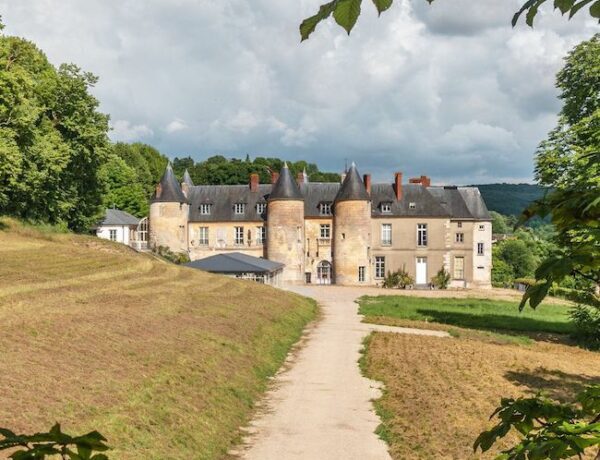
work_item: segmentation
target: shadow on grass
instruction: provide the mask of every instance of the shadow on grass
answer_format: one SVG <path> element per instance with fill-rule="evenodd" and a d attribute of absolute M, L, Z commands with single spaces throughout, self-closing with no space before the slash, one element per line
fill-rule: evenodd
<path fill-rule="evenodd" d="M 430 321 L 462 327 L 466 328 L 511 334 L 527 335 L 542 341 L 545 334 L 568 334 L 572 332 L 572 325 L 569 323 L 562 323 L 522 316 L 513 316 L 481 313 L 475 314 L 464 312 L 431 310 L 427 309 L 418 309 L 417 313 L 429 318 Z"/>
<path fill-rule="evenodd" d="M 6 230 L 9 227 L 7 223 L 0 218 L 0 231 Z"/>
<path fill-rule="evenodd" d="M 584 375 L 567 373 L 559 370 L 550 370 L 539 366 L 534 372 L 525 372 L 509 371 L 504 374 L 505 378 L 511 382 L 520 385 L 528 387 L 528 392 L 534 394 L 540 391 L 544 391 L 552 398 L 564 402 L 573 400 L 574 396 L 585 388 L 586 386 L 600 383 L 600 378 L 596 378 Z"/>

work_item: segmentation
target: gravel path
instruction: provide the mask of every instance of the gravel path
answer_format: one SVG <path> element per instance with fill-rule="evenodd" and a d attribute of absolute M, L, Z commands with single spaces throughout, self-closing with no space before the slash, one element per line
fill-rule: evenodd
<path fill-rule="evenodd" d="M 286 460 L 290 459 L 317 460 L 369 460 L 390 459 L 386 444 L 373 433 L 380 422 L 373 410 L 371 401 L 380 395 L 379 384 L 362 376 L 357 363 L 363 339 L 370 331 L 376 330 L 447 337 L 446 332 L 363 324 L 357 312 L 358 305 L 353 301 L 365 292 L 357 288 L 293 286 L 292 290 L 317 300 L 322 307 L 323 317 L 308 334 L 304 344 L 291 359 L 290 367 L 276 376 L 273 388 L 267 395 L 264 402 L 264 410 L 259 413 L 247 429 L 249 435 L 244 446 L 237 453 L 241 458 L 249 460 Z"/>

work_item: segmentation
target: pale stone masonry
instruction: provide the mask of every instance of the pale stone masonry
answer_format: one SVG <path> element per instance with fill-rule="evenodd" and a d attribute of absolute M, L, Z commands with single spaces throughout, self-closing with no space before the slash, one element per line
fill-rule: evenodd
<path fill-rule="evenodd" d="M 390 183 L 371 184 L 370 175 L 361 178 L 354 163 L 344 176 L 342 183 L 311 183 L 305 173 L 293 178 L 286 164 L 279 174 L 274 173 L 272 184 L 259 184 L 257 173 L 252 175 L 248 185 L 221 186 L 211 185 L 194 186 L 187 171 L 180 185 L 169 165 L 151 200 L 149 223 L 150 247 L 166 246 L 175 252 L 186 252 L 193 261 L 220 253 L 239 252 L 285 264 L 282 280 L 295 283 L 358 285 L 380 285 L 387 272 L 405 269 L 420 287 L 429 285 L 433 276 L 443 267 L 450 273 L 452 287 L 489 287 L 491 283 L 491 218 L 478 189 L 473 187 L 433 186 L 427 176 L 411 179 L 403 185 L 401 173 L 396 173 Z"/>

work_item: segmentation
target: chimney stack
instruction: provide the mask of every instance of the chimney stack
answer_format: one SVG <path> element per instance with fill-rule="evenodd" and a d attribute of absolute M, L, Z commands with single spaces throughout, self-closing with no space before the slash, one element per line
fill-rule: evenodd
<path fill-rule="evenodd" d="M 371 175 L 369 174 L 365 174 L 363 177 L 363 181 L 367 192 L 370 196 L 371 193 Z"/>
<path fill-rule="evenodd" d="M 419 184 L 425 187 L 429 187 L 431 184 L 431 180 L 428 176 L 422 175 L 420 177 L 416 178 L 411 178 L 409 179 L 409 183 L 414 184 Z"/>
<path fill-rule="evenodd" d="M 271 176 L 271 183 L 274 184 L 276 183 L 279 178 L 279 174 L 278 172 L 272 171 Z"/>
<path fill-rule="evenodd" d="M 398 201 L 402 200 L 403 195 L 402 182 L 402 176 L 403 176 L 402 172 L 396 172 L 395 174 L 394 189 L 396 197 Z"/>
<path fill-rule="evenodd" d="M 259 190 L 259 174 L 255 173 L 251 173 L 250 176 L 250 184 L 249 184 L 251 193 L 252 192 L 258 192 Z"/>

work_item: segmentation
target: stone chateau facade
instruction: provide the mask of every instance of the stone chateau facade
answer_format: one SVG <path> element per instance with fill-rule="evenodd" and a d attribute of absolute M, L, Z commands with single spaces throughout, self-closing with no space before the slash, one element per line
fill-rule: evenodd
<path fill-rule="evenodd" d="M 379 285 L 387 273 L 402 268 L 412 276 L 417 286 L 427 286 L 442 266 L 451 274 L 451 287 L 491 287 L 492 241 L 491 218 L 478 189 L 473 187 L 432 186 L 428 177 L 410 179 L 408 185 L 402 182 L 402 173 L 395 173 L 391 183 L 372 184 L 370 174 L 361 177 L 354 163 L 344 176 L 341 183 L 311 183 L 305 173 L 293 178 L 286 164 L 279 174 L 273 173 L 272 184 L 259 184 L 258 174 L 252 174 L 247 185 L 194 185 L 187 171 L 179 184 L 169 164 L 151 200 L 149 220 L 149 243 L 151 247 L 165 246 L 176 252 L 186 252 L 193 261 L 220 253 L 239 252 L 285 264 L 282 280 L 295 283 L 355 285 Z"/>

